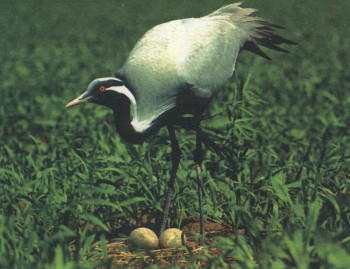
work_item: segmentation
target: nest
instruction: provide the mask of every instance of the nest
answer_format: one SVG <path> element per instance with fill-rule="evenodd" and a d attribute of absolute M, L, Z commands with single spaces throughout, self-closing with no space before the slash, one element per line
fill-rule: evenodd
<path fill-rule="evenodd" d="M 197 243 L 192 241 L 187 243 L 184 247 L 175 249 L 171 248 L 151 250 L 143 250 L 131 249 L 126 239 L 115 239 L 107 244 L 107 253 L 111 260 L 111 268 L 118 268 L 128 266 L 128 267 L 132 266 L 134 268 L 142 268 L 148 265 L 153 264 L 157 264 L 165 266 L 176 264 L 183 266 L 189 261 L 193 261 L 194 257 L 197 257 L 205 254 L 208 250 L 206 246 L 201 246 Z"/>
<path fill-rule="evenodd" d="M 128 243 L 126 238 L 117 238 L 110 240 L 104 248 L 109 258 L 109 264 L 104 266 L 99 267 L 100 269 L 109 268 L 144 268 L 154 264 L 161 266 L 170 266 L 177 265 L 181 267 L 186 267 L 189 263 L 200 267 L 205 265 L 217 258 L 223 258 L 225 262 L 229 264 L 235 261 L 235 257 L 227 256 L 223 257 L 221 251 L 215 247 L 215 236 L 234 236 L 235 233 L 244 234 L 246 230 L 241 230 L 234 232 L 232 231 L 232 227 L 207 220 L 205 224 L 206 236 L 205 243 L 199 242 L 199 237 L 194 235 L 199 233 L 199 223 L 198 218 L 192 217 L 188 217 L 184 219 L 184 225 L 182 229 L 186 235 L 187 241 L 185 246 L 178 248 L 167 248 L 152 250 L 146 250 L 136 249 Z M 102 254 L 102 247 L 97 247 L 96 250 Z"/>

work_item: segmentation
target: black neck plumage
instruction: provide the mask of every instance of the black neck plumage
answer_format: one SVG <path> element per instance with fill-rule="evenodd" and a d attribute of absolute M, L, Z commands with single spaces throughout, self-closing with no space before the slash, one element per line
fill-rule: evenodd
<path fill-rule="evenodd" d="M 123 140 L 128 143 L 137 144 L 143 143 L 143 142 L 159 129 L 156 124 L 151 125 L 150 127 L 142 132 L 137 132 L 131 123 L 132 119 L 131 112 L 131 103 L 128 97 L 122 94 L 118 94 L 118 96 L 114 96 L 110 99 L 111 105 L 107 106 L 113 110 L 115 126 L 117 131 Z"/>

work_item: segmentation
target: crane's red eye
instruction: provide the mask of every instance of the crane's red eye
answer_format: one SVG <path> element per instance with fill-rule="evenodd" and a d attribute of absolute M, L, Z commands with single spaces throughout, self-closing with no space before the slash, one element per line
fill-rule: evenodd
<path fill-rule="evenodd" d="M 99 87 L 99 91 L 101 91 L 101 92 L 106 90 L 106 87 L 102 85 L 100 86 Z"/>

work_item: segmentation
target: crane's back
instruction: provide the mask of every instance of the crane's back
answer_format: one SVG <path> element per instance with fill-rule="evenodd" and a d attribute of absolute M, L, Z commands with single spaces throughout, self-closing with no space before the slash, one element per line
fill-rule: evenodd
<path fill-rule="evenodd" d="M 239 7 L 239 4 L 233 4 L 222 8 L 202 18 L 193 18 L 173 21 L 158 25 L 147 32 L 134 47 L 119 74 L 127 82 L 135 96 L 137 103 L 137 121 L 150 121 L 177 105 L 176 101 L 179 93 L 183 91 L 183 85 L 190 85 L 192 89 L 199 89 L 192 94 L 192 98 L 196 98 L 196 93 L 209 99 L 215 94 L 233 73 L 238 54 L 242 47 L 264 57 L 268 58 L 259 48 L 257 44 L 276 50 L 286 52 L 275 44 L 292 42 L 272 33 L 274 28 L 279 28 L 259 18 L 249 16 L 256 10 Z M 206 94 L 201 95 L 204 90 Z"/>
<path fill-rule="evenodd" d="M 233 73 L 236 60 L 241 44 L 237 28 L 233 25 L 224 20 L 213 18 L 204 17 L 197 19 L 178 20 L 156 26 L 145 34 L 136 45 L 130 54 L 120 73 L 133 89 L 138 103 L 138 109 L 141 117 L 148 114 L 150 110 L 158 109 L 162 110 L 166 107 L 174 106 L 178 90 L 182 85 L 187 84 L 214 92 L 218 90 Z M 161 106 L 155 107 L 155 99 Z"/>

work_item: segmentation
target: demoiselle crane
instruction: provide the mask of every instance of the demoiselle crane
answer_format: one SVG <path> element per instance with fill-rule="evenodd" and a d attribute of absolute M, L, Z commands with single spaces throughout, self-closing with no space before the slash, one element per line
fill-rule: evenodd
<path fill-rule="evenodd" d="M 204 237 L 204 224 L 202 196 L 203 185 L 201 164 L 202 160 L 202 144 L 206 136 L 200 128 L 200 124 L 203 111 L 207 108 L 211 100 L 233 74 L 238 54 L 242 50 L 248 50 L 266 59 L 270 59 L 259 47 L 259 45 L 280 52 L 289 52 L 277 45 L 283 44 L 294 45 L 295 43 L 274 33 L 274 29 L 281 29 L 282 27 L 272 24 L 263 19 L 251 15 L 256 9 L 240 7 L 240 3 L 234 3 L 223 7 L 204 17 L 175 20 L 155 26 L 145 34 L 137 43 L 124 64 L 114 77 L 99 78 L 92 81 L 84 93 L 65 106 L 70 107 L 88 102 L 103 105 L 113 110 L 116 129 L 124 141 L 131 143 L 141 143 L 158 131 L 161 127 L 167 126 L 171 144 L 171 153 L 172 167 L 166 195 L 165 207 L 160 230 L 160 235 L 165 229 L 177 171 L 180 162 L 181 152 L 175 132 L 174 126 L 180 126 L 196 132 L 196 144 L 194 154 L 194 158 L 197 175 L 200 219 L 200 233 Z M 182 117 L 189 113 L 194 117 Z"/>

